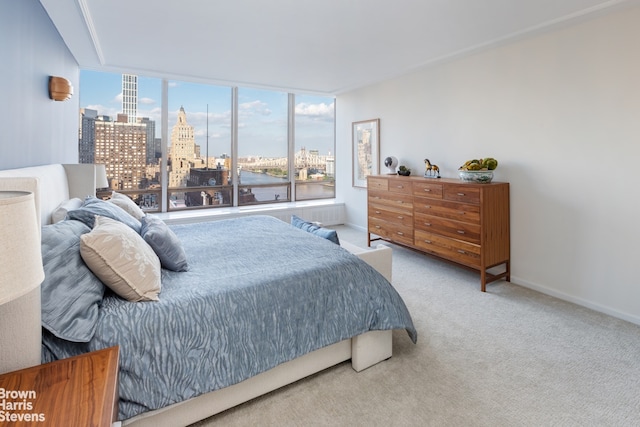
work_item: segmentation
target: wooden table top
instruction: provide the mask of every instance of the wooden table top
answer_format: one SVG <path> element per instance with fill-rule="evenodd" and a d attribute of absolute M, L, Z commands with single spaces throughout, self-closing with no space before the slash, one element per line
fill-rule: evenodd
<path fill-rule="evenodd" d="M 10 422 L 12 426 L 56 426 L 83 427 L 94 426 L 98 427 L 109 426 L 116 420 L 118 396 L 117 384 L 118 366 L 118 346 L 93 352 L 0 375 L 0 426 Z"/>

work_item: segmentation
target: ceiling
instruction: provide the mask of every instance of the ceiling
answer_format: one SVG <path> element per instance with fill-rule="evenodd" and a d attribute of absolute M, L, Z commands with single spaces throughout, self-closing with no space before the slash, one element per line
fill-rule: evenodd
<path fill-rule="evenodd" d="M 285 90 L 300 93 L 335 95 L 518 38 L 524 37 L 638 1 L 633 0 L 212 0 L 40 0 L 81 68 L 96 70 L 121 72 L 209 83 Z"/>

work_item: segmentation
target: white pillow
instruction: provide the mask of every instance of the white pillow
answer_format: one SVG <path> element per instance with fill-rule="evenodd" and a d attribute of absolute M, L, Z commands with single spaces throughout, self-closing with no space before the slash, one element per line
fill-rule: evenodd
<path fill-rule="evenodd" d="M 110 202 L 121 208 L 138 220 L 145 216 L 144 211 L 129 197 L 123 194 L 113 191 L 111 197 Z"/>
<path fill-rule="evenodd" d="M 159 259 L 151 247 L 133 229 L 118 221 L 105 217 L 97 215 L 94 227 L 92 231 L 81 236 L 80 247 L 80 253 L 84 261 L 92 272 L 108 287 L 124 299 L 131 301 L 157 301 L 161 288 L 161 267 Z"/>
<path fill-rule="evenodd" d="M 81 207 L 83 202 L 80 198 L 71 198 L 73 199 L 66 200 L 60 203 L 54 210 L 51 215 L 52 223 L 56 223 L 64 220 L 66 216 L 69 211 L 77 209 Z"/>

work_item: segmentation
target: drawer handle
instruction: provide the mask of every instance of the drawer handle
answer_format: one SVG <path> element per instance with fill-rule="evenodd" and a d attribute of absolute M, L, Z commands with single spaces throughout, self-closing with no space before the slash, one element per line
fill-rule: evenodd
<path fill-rule="evenodd" d="M 431 207 L 432 206 L 428 205 L 423 206 L 427 209 L 431 209 Z"/>
<path fill-rule="evenodd" d="M 460 196 L 465 196 L 465 193 L 458 192 L 457 195 Z"/>
<path fill-rule="evenodd" d="M 425 192 L 431 192 L 431 190 L 427 188 L 423 189 Z"/>
<path fill-rule="evenodd" d="M 403 216 L 398 216 L 397 218 L 401 220 L 405 219 L 404 218 Z"/>
<path fill-rule="evenodd" d="M 403 185 L 399 185 L 396 187 L 400 189 L 404 188 Z"/>
<path fill-rule="evenodd" d="M 376 214 L 380 214 L 381 212 L 376 210 L 375 212 Z"/>
<path fill-rule="evenodd" d="M 432 244 L 432 241 L 428 240 L 424 240 L 424 242 L 428 244 Z"/>
<path fill-rule="evenodd" d="M 461 215 L 465 215 L 466 213 L 463 211 L 462 211 L 457 212 Z"/>
<path fill-rule="evenodd" d="M 463 250 L 457 250 L 458 253 L 462 254 L 466 254 L 467 252 Z"/>
<path fill-rule="evenodd" d="M 460 234 L 465 234 L 465 231 L 463 230 L 457 230 L 457 233 Z"/>
<path fill-rule="evenodd" d="M 378 225 L 375 226 L 376 229 L 380 229 L 381 227 Z"/>
<path fill-rule="evenodd" d="M 427 222 L 425 222 L 424 225 L 429 227 L 433 224 Z"/>
<path fill-rule="evenodd" d="M 404 236 L 404 233 L 402 232 L 397 232 L 398 235 L 403 236 Z"/>
<path fill-rule="evenodd" d="M 403 201 L 399 200 L 398 199 L 397 203 L 401 204 L 405 203 Z"/>
<path fill-rule="evenodd" d="M 380 197 L 378 196 L 374 196 L 375 199 L 380 199 Z"/>

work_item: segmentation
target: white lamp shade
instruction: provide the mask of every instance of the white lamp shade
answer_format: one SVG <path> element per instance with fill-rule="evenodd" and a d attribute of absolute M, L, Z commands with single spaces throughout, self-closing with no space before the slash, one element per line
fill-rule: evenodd
<path fill-rule="evenodd" d="M 0 191 L 0 305 L 16 299 L 26 294 L 40 285 L 44 279 L 44 272 L 42 263 L 39 221 L 36 212 L 33 192 Z"/>
<path fill-rule="evenodd" d="M 95 170 L 96 188 L 105 188 L 109 187 L 108 178 L 107 180 L 106 166 L 103 164 L 95 164 Z"/>

